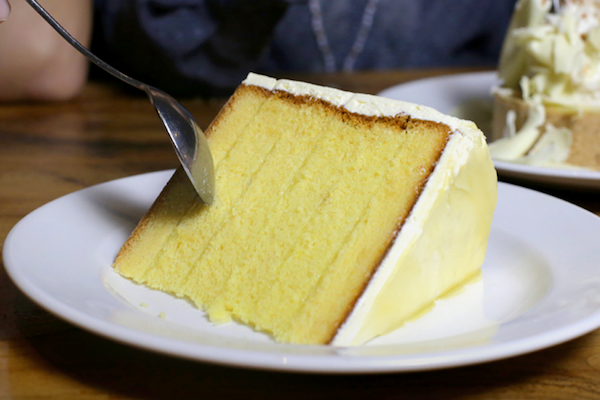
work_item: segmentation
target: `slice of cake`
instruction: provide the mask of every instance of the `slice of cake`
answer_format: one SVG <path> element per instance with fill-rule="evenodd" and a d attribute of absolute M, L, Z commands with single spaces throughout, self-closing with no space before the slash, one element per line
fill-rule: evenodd
<path fill-rule="evenodd" d="M 484 257 L 496 200 L 497 180 L 484 137 L 473 123 L 446 116 L 426 107 L 302 83 L 250 74 L 206 131 L 216 168 L 217 195 L 212 206 L 203 205 L 183 172 L 178 170 L 122 249 L 115 262 L 115 271 L 140 283 L 190 299 L 216 323 L 239 320 L 269 334 L 281 342 L 313 344 L 358 345 L 393 330 L 432 305 L 436 298 L 478 276 Z"/>
<path fill-rule="evenodd" d="M 503 86 L 494 92 L 494 109 L 490 151 L 495 159 L 547 166 L 576 166 L 600 170 L 600 2 L 596 0 L 566 0 L 559 2 L 559 9 L 553 9 L 553 2 L 546 0 L 520 0 L 517 4 L 503 47 L 498 72 Z"/>

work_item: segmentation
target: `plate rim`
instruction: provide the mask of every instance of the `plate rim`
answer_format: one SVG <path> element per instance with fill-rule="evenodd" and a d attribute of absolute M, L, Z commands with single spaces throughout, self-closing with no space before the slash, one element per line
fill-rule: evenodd
<path fill-rule="evenodd" d="M 26 275 L 20 273 L 17 264 L 13 259 L 12 242 L 17 240 L 23 225 L 22 221 L 33 218 L 46 207 L 67 197 L 80 195 L 89 190 L 99 190 L 104 185 L 110 185 L 117 181 L 150 177 L 166 180 L 172 174 L 171 170 L 135 175 L 106 182 L 65 195 L 51 201 L 29 213 L 12 228 L 7 236 L 3 246 L 3 261 L 7 274 L 23 294 L 54 315 L 89 332 L 115 341 L 158 353 L 198 361 L 230 366 L 267 370 L 310 373 L 339 374 L 356 374 L 410 372 L 442 369 L 476 364 L 508 358 L 536 351 L 574 339 L 597 329 L 600 325 L 600 309 L 577 323 L 513 341 L 508 352 L 505 344 L 493 344 L 420 354 L 380 356 L 352 356 L 336 355 L 333 363 L 315 363 L 315 357 L 330 359 L 327 355 L 303 354 L 286 351 L 299 345 L 272 343 L 282 349 L 272 354 L 251 349 L 216 348 L 205 344 L 192 344 L 197 349 L 191 354 L 189 350 L 190 343 L 170 338 L 155 335 L 86 315 L 83 311 L 72 308 L 43 291 L 39 291 Z M 595 214 L 569 202 L 541 192 L 511 184 L 499 182 L 499 187 L 505 187 L 549 198 L 562 204 L 582 211 L 594 218 L 599 218 Z M 435 354 L 439 361 L 433 362 L 427 360 Z M 358 365 L 347 360 L 361 359 Z M 459 360 L 454 356 L 461 355 Z"/>

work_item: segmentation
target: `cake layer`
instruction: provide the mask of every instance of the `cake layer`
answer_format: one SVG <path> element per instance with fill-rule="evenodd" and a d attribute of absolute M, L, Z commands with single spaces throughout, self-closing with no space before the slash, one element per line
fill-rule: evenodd
<path fill-rule="evenodd" d="M 359 344 L 399 326 L 424 307 L 477 272 L 483 260 L 495 201 L 495 175 L 482 134 L 472 124 L 445 116 L 424 107 L 290 81 L 279 81 L 252 74 L 237 91 L 206 132 L 214 159 L 217 187 L 215 202 L 208 208 L 197 199 L 183 172 L 177 172 L 117 257 L 115 268 L 120 273 L 148 286 L 191 299 L 217 323 L 237 319 L 273 335 L 279 342 Z M 452 234 L 457 240 L 446 240 Z"/>

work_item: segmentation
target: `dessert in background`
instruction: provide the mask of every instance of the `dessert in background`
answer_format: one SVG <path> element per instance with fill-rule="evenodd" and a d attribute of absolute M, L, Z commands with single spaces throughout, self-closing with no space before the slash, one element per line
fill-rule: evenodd
<path fill-rule="evenodd" d="M 503 47 L 498 72 L 503 84 L 494 92 L 494 112 L 490 150 L 494 159 L 544 166 L 576 167 L 600 169 L 600 0 L 567 0 L 560 2 L 559 10 L 554 10 L 552 0 L 520 0 L 517 4 Z"/>
<path fill-rule="evenodd" d="M 215 163 L 217 190 L 214 204 L 208 207 L 199 201 L 185 174 L 178 170 L 121 250 L 114 265 L 117 272 L 137 282 L 190 299 L 217 324 L 235 319 L 268 333 L 281 342 L 309 344 L 359 345 L 396 329 L 431 306 L 436 299 L 478 277 L 485 255 L 497 193 L 496 175 L 483 134 L 472 123 L 438 113 L 432 109 L 408 103 L 303 83 L 250 74 L 206 131 Z"/>

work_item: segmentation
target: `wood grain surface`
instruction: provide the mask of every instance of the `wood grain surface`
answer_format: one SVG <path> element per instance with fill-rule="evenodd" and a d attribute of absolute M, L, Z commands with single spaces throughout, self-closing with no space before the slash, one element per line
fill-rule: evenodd
<path fill-rule="evenodd" d="M 600 330 L 548 349 L 505 360 L 467 367 L 419 373 L 358 375 L 315 375 L 248 370 L 187 361 L 129 347 L 78 329 L 54 317 L 27 299 L 12 283 L 1 267 L 0 272 L 0 399 L 255 399 L 335 399 L 600 399 Z M 13 225 L 34 209 L 58 197 L 95 184 L 126 176 L 177 167 L 177 161 L 166 134 L 147 98 L 103 83 L 89 83 L 80 99 L 65 103 L 38 103 L 0 104 L 0 238 L 3 242 Z M 420 70 L 321 75 L 296 75 L 290 77 L 358 92 L 373 93 L 402 82 L 435 75 L 462 72 L 458 70 Z M 184 101 L 203 128 L 207 127 L 226 99 Z M 537 188 L 579 205 L 600 215 L 600 192 L 549 191 Z"/>

